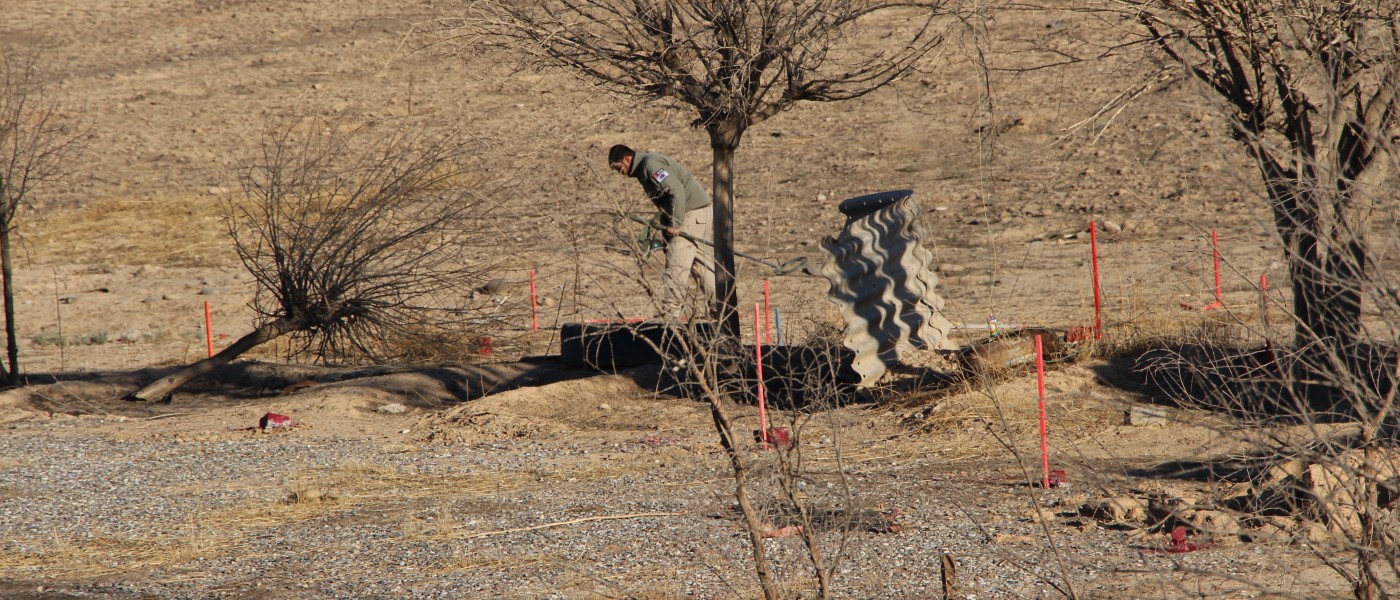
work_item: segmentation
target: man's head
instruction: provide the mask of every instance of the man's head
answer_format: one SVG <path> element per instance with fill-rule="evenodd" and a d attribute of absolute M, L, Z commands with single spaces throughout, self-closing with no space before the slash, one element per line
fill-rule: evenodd
<path fill-rule="evenodd" d="M 629 175 L 634 157 L 635 153 L 631 148 L 625 145 L 618 144 L 611 147 L 608 154 L 609 165 L 611 169 L 623 175 Z"/>

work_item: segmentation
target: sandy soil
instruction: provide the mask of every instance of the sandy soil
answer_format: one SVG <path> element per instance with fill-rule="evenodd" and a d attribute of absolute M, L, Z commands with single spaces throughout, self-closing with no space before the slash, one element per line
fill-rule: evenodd
<path fill-rule="evenodd" d="M 656 258 L 641 272 L 618 250 L 631 232 L 614 211 L 645 208 L 635 185 L 607 171 L 603 155 L 614 142 L 665 152 L 704 174 L 709 144 L 681 112 L 617 101 L 550 74 L 500 80 L 431 50 L 412 51 L 411 25 L 431 15 L 425 3 L 243 0 L 9 0 L 0 7 L 0 44 L 40 43 L 46 75 L 93 132 L 80 175 L 40 198 L 20 230 L 26 241 L 16 290 L 22 367 L 37 385 L 0 396 L 0 419 L 14 436 L 83 436 L 175 444 L 265 439 L 243 432 L 268 411 L 292 415 L 306 444 L 355 439 L 385 448 L 463 447 L 486 453 L 500 440 L 528 439 L 551 448 L 652 438 L 689 448 L 675 457 L 617 457 L 618 469 L 656 469 L 652 460 L 723 465 L 703 405 L 656 392 L 654 377 L 533 373 L 516 358 L 557 352 L 557 323 L 645 312 L 642 281 L 655 276 Z M 953 321 L 979 326 L 991 312 L 1004 324 L 1082 325 L 1092 321 L 1087 222 L 1114 223 L 1099 237 L 1109 332 L 1130 332 L 1193 316 L 1211 298 L 1210 230 L 1220 232 L 1226 301 L 1247 324 L 1257 319 L 1259 275 L 1283 282 L 1277 241 L 1243 156 L 1225 141 L 1225 127 L 1196 94 L 1179 86 L 1142 96 L 1104 128 L 1073 128 L 1126 86 L 1133 74 L 1099 64 L 997 77 L 989 112 L 976 69 L 952 58 L 929 72 L 854 103 L 800 106 L 752 129 L 739 152 L 736 244 L 742 249 L 780 262 L 802 255 L 821 262 L 817 241 L 841 227 L 836 205 L 842 198 L 899 187 L 915 189 Z M 259 350 L 240 369 L 178 395 L 170 406 L 126 403 L 119 399 L 162 368 L 204 356 L 204 303 L 211 305 L 216 345 L 252 330 L 252 283 L 233 255 L 219 219 L 217 200 L 237 185 L 232 171 L 255 154 L 264 131 L 321 118 L 355 122 L 394 116 L 426 119 L 463 128 L 481 140 L 478 165 L 500 210 L 480 228 L 517 307 L 530 270 L 549 299 L 540 333 L 525 323 L 496 335 L 512 343 L 472 364 L 392 371 L 320 368 L 275 346 Z M 860 468 L 881 480 L 879 498 L 918 511 L 925 502 L 891 492 L 903 476 L 939 482 L 953 506 L 978 507 L 980 515 L 1021 514 L 1032 500 L 1027 488 L 987 487 L 985 480 L 1019 477 L 1016 459 L 1004 443 L 1034 458 L 1034 378 L 1021 376 L 991 389 L 916 394 L 837 411 L 858 456 L 875 457 Z M 1074 505 L 1146 484 L 1204 488 L 1204 482 L 1143 479 L 1153 465 L 1238 449 L 1199 413 L 1180 411 L 1168 427 L 1124 426 L 1121 415 L 1143 392 L 1120 366 L 1091 359 L 1049 375 L 1053 451 L 1076 485 L 1055 497 L 1064 514 L 1047 522 L 1051 539 L 1086 528 Z M 1097 528 L 1095 542 L 1105 553 L 1148 557 L 1142 565 L 1095 573 L 1087 587 L 1092 597 L 1256 595 L 1258 587 L 1223 584 L 1233 572 L 1272 590 L 1282 577 L 1324 595 L 1346 588 L 1296 545 L 1220 544 L 1195 577 L 1141 549 L 1163 542 L 1164 534 Z M 0 568 L 0 592 L 98 589 L 81 586 L 173 577 L 170 565 L 117 569 L 97 577 L 60 572 L 41 554 L 32 564 Z M 823 279 L 772 276 L 772 293 L 794 340 L 834 318 Z M 1023 33 L 1070 26 L 1045 15 L 1010 14 L 992 24 L 992 50 Z M 1051 588 L 1002 591 L 987 583 L 1018 563 L 989 560 L 967 578 L 988 597 L 1055 596 Z M 986 534 L 982 553 L 1023 556 L 1046 543 L 1035 530 L 1009 537 Z M 136 589 L 135 593 L 275 597 L 223 580 L 230 587 Z M 875 565 L 850 582 L 849 597 L 871 597 L 881 579 L 905 576 Z M 765 267 L 740 264 L 741 303 L 760 301 Z M 0 485 L 0 504 L 44 492 Z M 597 488 L 554 480 L 557 495 L 598 493 Z M 609 596 L 601 588 L 560 592 L 561 597 Z M 645 596 L 645 581 L 627 581 L 622 595 Z M 662 586 L 656 597 L 681 597 L 683 588 Z M 520 596 L 553 594 L 545 586 L 519 589 Z M 389 404 L 406 404 L 407 415 L 378 412 Z M 0 474 L 23 466 L 0 461 Z"/>

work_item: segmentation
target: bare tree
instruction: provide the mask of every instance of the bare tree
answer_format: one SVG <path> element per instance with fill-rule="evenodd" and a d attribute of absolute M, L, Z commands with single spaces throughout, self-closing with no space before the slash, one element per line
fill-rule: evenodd
<path fill-rule="evenodd" d="M 1355 597 L 1368 600 L 1387 596 L 1382 582 L 1394 579 L 1396 538 L 1383 500 L 1392 485 L 1375 465 L 1384 464 L 1396 430 L 1396 380 L 1399 374 L 1391 327 L 1390 338 L 1367 331 L 1362 305 L 1369 302 L 1383 314 L 1395 314 L 1397 300 L 1384 272 L 1377 272 L 1368 233 L 1387 210 L 1393 228 L 1394 142 L 1400 131 L 1397 97 L 1400 73 L 1400 5 L 1390 0 L 1120 0 L 1090 10 L 1110 12 L 1114 24 L 1127 23 L 1132 31 L 1116 36 L 1107 46 L 1109 55 L 1136 44 L 1147 48 L 1157 67 L 1156 81 L 1194 81 L 1227 118 L 1232 138 L 1254 163 L 1288 265 L 1293 303 L 1295 354 L 1275 359 L 1270 348 L 1262 368 L 1253 360 L 1217 361 L 1203 370 L 1205 382 L 1244 379 L 1268 394 L 1237 394 L 1217 385 L 1207 396 L 1231 398 L 1234 411 L 1257 425 L 1266 423 L 1274 406 L 1316 424 L 1332 408 L 1359 425 L 1355 438 L 1343 439 L 1320 434 L 1307 447 L 1280 443 L 1279 453 L 1315 465 L 1317 477 L 1337 479 L 1336 488 L 1348 487 L 1343 501 L 1321 497 L 1322 481 L 1301 485 L 1325 507 L 1323 521 L 1335 521 L 1336 504 L 1347 504 L 1356 523 L 1345 548 L 1355 559 L 1348 564 L 1327 551 L 1317 553 L 1327 565 L 1352 583 Z M 1391 572 L 1382 578 L 1375 569 L 1389 564 Z M 1284 381 L 1278 390 L 1262 382 Z"/>
<path fill-rule="evenodd" d="M 721 324 L 730 337 L 737 337 L 738 320 L 733 241 L 734 156 L 747 129 L 803 101 L 838 101 L 859 98 L 916 70 L 932 50 L 942 44 L 948 1 L 942 0 L 546 0 L 539 2 L 483 0 L 469 2 L 437 22 L 446 44 L 461 43 L 467 49 L 493 48 L 519 58 L 526 68 L 559 68 L 619 95 L 655 101 L 695 113 L 694 126 L 704 128 L 709 135 L 713 159 L 714 237 L 717 268 L 716 296 L 722 307 Z M 880 25 L 880 44 L 861 46 L 859 34 L 878 17 L 889 20 Z"/>
<path fill-rule="evenodd" d="M 1368 274 L 1368 217 L 1374 212 L 1393 159 L 1391 144 L 1397 133 L 1397 86 L 1400 82 L 1400 4 L 1386 0 L 1291 0 L 1260 2 L 1151 0 L 1125 2 L 1168 70 L 1180 70 L 1205 87 L 1229 116 L 1233 137 L 1256 163 L 1289 266 L 1296 319 L 1295 344 L 1306 351 L 1299 392 L 1339 392 L 1337 385 L 1307 386 L 1313 381 L 1367 381 L 1363 343 L 1362 302 L 1374 279 Z"/>
<path fill-rule="evenodd" d="M 37 51 L 15 52 L 0 47 L 0 286 L 3 292 L 8 364 L 7 383 L 12 386 L 20 384 L 16 327 L 14 310 L 12 241 L 20 209 L 30 206 L 35 193 L 58 182 L 74 170 L 88 133 L 87 128 L 64 112 L 62 103 L 43 82 L 39 68 Z"/>
<path fill-rule="evenodd" d="M 292 126 L 265 140 L 261 160 L 240 174 L 242 195 L 227 199 L 228 226 L 239 256 L 258 286 L 253 306 L 259 321 L 256 329 L 216 355 L 157 380 L 131 396 L 139 401 L 166 398 L 176 388 L 229 362 L 255 346 L 288 334 L 321 358 L 359 356 L 377 360 L 392 358 L 393 345 L 408 340 L 428 338 L 457 325 L 488 327 L 489 315 L 472 307 L 466 291 L 478 288 L 490 266 L 473 253 L 473 219 L 485 213 L 487 204 L 472 191 L 477 182 L 462 169 L 468 145 L 454 135 L 404 127 L 381 133 L 375 124 L 343 130 L 333 125 L 309 127 L 305 133 Z"/>

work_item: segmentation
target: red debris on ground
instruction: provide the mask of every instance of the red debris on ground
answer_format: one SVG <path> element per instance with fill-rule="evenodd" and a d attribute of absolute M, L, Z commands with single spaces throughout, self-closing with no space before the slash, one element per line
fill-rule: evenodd
<path fill-rule="evenodd" d="M 1191 542 L 1186 539 L 1186 526 L 1179 525 L 1171 532 L 1171 544 L 1164 550 L 1169 553 L 1183 553 L 1192 552 L 1206 548 L 1208 545 Z"/>
<path fill-rule="evenodd" d="M 265 432 L 270 430 L 281 429 L 291 429 L 295 425 L 291 418 L 287 416 L 274 413 L 267 413 L 259 419 L 259 429 Z"/>

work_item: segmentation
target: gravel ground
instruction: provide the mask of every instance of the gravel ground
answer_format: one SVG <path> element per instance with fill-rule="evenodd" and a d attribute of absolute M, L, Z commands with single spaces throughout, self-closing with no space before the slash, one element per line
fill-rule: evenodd
<path fill-rule="evenodd" d="M 0 438 L 0 596 L 23 598 L 109 597 L 118 598 L 749 598 L 758 596 L 747 538 L 735 513 L 728 464 L 702 428 L 662 433 L 606 429 L 464 443 L 387 444 L 377 440 L 313 436 L 303 431 L 233 434 L 207 441 L 123 440 L 95 433 L 114 423 L 88 418 L 15 422 Z M 1085 496 L 1079 489 L 1054 488 L 1032 500 L 1031 490 L 1019 482 L 1012 462 L 995 458 L 946 464 L 909 445 L 936 442 L 927 438 L 865 436 L 846 445 L 848 480 L 860 505 L 872 511 L 898 510 L 897 532 L 825 532 L 820 539 L 830 561 L 844 541 L 833 595 L 846 598 L 941 598 L 941 557 L 956 556 L 958 588 L 969 598 L 1066 598 L 1065 572 L 1081 597 L 1256 597 L 1257 588 L 1226 581 L 1274 569 L 1297 582 L 1306 580 L 1303 570 L 1286 568 L 1297 551 L 1287 546 L 1227 545 L 1180 556 L 1153 550 L 1163 539 L 1100 526 L 1073 513 Z M 807 440 L 804 491 L 814 506 L 841 506 L 829 437 Z M 770 538 L 764 545 L 786 597 L 812 594 L 800 537 Z M 758 506 L 771 511 L 773 454 L 752 453 Z M 1033 502 L 1050 518 L 1042 529 Z"/>

